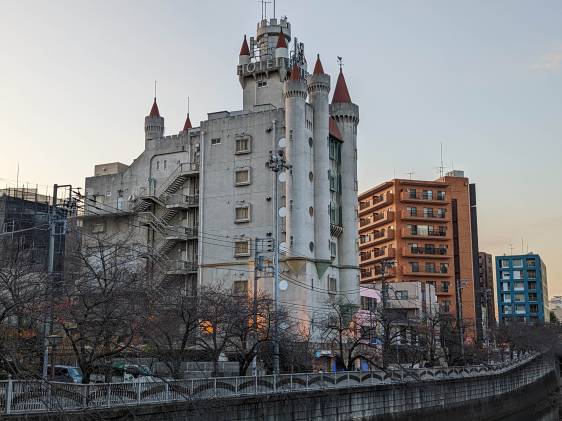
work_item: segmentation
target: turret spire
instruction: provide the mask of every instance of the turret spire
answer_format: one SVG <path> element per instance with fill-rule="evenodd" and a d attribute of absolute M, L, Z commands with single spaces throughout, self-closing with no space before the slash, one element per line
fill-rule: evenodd
<path fill-rule="evenodd" d="M 149 117 L 160 117 L 159 111 L 156 100 L 156 97 L 154 97 L 154 101 L 151 109 L 149 115 Z"/>
<path fill-rule="evenodd" d="M 246 35 L 244 35 L 244 39 L 242 44 L 240 52 L 240 56 L 250 56 L 250 52 L 247 40 Z"/>
<path fill-rule="evenodd" d="M 337 81 L 332 101 L 332 103 L 350 103 L 352 102 L 347 86 L 343 72 L 342 68 L 340 66 L 340 72 Z"/>
<path fill-rule="evenodd" d="M 189 113 L 187 113 L 187 116 L 184 124 L 183 131 L 187 131 L 192 128 L 192 122 L 191 124 Z"/>
<path fill-rule="evenodd" d="M 291 69 L 290 74 L 290 80 L 301 80 L 301 71 L 299 67 L 296 63 L 294 63 Z"/>
<path fill-rule="evenodd" d="M 320 60 L 320 56 L 318 53 L 315 66 L 313 72 L 314 75 L 318 75 L 325 74 L 322 64 Z"/>
<path fill-rule="evenodd" d="M 287 48 L 286 38 L 284 34 L 283 29 L 281 29 L 281 30 L 278 37 L 276 48 Z"/>

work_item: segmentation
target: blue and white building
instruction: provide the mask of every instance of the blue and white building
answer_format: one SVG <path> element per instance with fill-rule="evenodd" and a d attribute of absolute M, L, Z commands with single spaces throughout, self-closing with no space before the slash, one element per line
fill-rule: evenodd
<path fill-rule="evenodd" d="M 499 322 L 510 320 L 530 322 L 544 322 L 549 320 L 547 278 L 546 266 L 538 254 L 529 253 L 524 255 L 496 256 L 496 270 L 498 305 Z"/>

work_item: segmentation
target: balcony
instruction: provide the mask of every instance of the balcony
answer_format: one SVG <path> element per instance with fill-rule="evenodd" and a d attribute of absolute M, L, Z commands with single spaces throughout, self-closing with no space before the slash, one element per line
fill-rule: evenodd
<path fill-rule="evenodd" d="M 197 263 L 188 261 L 180 261 L 172 260 L 167 262 L 166 267 L 166 275 L 183 275 L 193 273 L 197 273 Z"/>
<path fill-rule="evenodd" d="M 379 262 L 383 260 L 390 259 L 394 258 L 396 256 L 395 249 L 391 247 L 388 247 L 383 250 L 375 250 L 364 252 L 360 255 L 360 264 L 367 264 Z"/>
<path fill-rule="evenodd" d="M 430 213 L 426 213 L 422 211 L 420 212 L 411 212 L 407 210 L 402 210 L 401 215 L 401 219 L 404 220 L 425 221 L 444 222 L 450 222 L 451 218 L 446 214 Z"/>
<path fill-rule="evenodd" d="M 361 269 L 361 283 L 368 283 L 380 280 L 384 279 L 387 279 L 396 277 L 396 267 L 389 267 L 384 274 L 380 265 L 369 268 Z"/>
<path fill-rule="evenodd" d="M 422 203 L 443 204 L 450 203 L 450 200 L 447 195 L 441 196 L 434 194 L 429 195 L 422 193 L 416 193 L 404 191 L 400 193 L 400 198 L 402 202 L 413 203 Z"/>
<path fill-rule="evenodd" d="M 410 267 L 406 266 L 402 266 L 401 273 L 406 276 L 419 277 L 433 277 L 444 278 L 454 276 L 449 272 L 448 268 L 447 270 L 436 268 L 434 271 L 430 270 L 425 270 L 425 268 L 421 267 L 416 271 Z"/>
<path fill-rule="evenodd" d="M 369 199 L 365 200 L 366 201 L 360 203 L 359 208 L 359 215 L 364 215 L 370 212 L 383 207 L 389 205 L 394 202 L 394 197 L 393 193 L 388 192 L 379 196 L 373 196 Z"/>
<path fill-rule="evenodd" d="M 379 244 L 389 241 L 393 240 L 395 237 L 395 233 L 393 229 L 388 229 L 383 232 L 372 233 L 364 237 L 360 237 L 360 243 L 359 245 L 360 249 Z"/>
<path fill-rule="evenodd" d="M 402 238 L 425 239 L 430 239 L 449 240 L 451 239 L 449 234 L 447 231 L 437 230 L 433 230 L 423 231 L 414 229 L 402 228 Z"/>
<path fill-rule="evenodd" d="M 404 247 L 402 250 L 402 256 L 407 257 L 412 257 L 435 258 L 450 258 L 453 256 L 449 252 L 449 250 L 445 248 L 435 248 L 429 249 L 431 248 L 415 247 Z"/>
<path fill-rule="evenodd" d="M 168 195 L 163 195 L 163 198 L 166 208 L 171 209 L 186 209 L 199 206 L 199 195 L 170 194 Z"/>
<path fill-rule="evenodd" d="M 360 219 L 360 230 L 364 230 L 386 224 L 394 220 L 394 211 L 388 211 L 384 214 L 374 214 L 369 217 L 365 217 Z"/>

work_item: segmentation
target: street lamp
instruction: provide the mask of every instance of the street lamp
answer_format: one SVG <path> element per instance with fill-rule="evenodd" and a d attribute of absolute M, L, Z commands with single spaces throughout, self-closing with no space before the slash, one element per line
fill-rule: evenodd
<path fill-rule="evenodd" d="M 49 345 L 52 349 L 51 364 L 51 381 L 55 380 L 54 379 L 55 373 L 55 359 L 56 349 L 62 340 L 62 336 L 53 334 L 47 336 L 47 340 Z"/>

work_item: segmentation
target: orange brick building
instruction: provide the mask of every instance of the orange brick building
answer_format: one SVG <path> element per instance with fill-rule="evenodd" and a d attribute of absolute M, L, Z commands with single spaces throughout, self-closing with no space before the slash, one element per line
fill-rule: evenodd
<path fill-rule="evenodd" d="M 474 280 L 478 260 L 478 245 L 474 188 L 462 172 L 456 171 L 434 181 L 396 179 L 383 183 L 359 195 L 359 218 L 361 283 L 366 284 L 384 280 L 389 282 L 418 281 L 434 284 L 441 312 L 450 314 L 453 318 L 457 318 L 457 281 L 460 288 L 462 316 L 466 337 L 481 337 L 481 320 L 478 285 Z M 382 261 L 394 261 L 394 265 L 386 268 L 384 275 Z"/>

